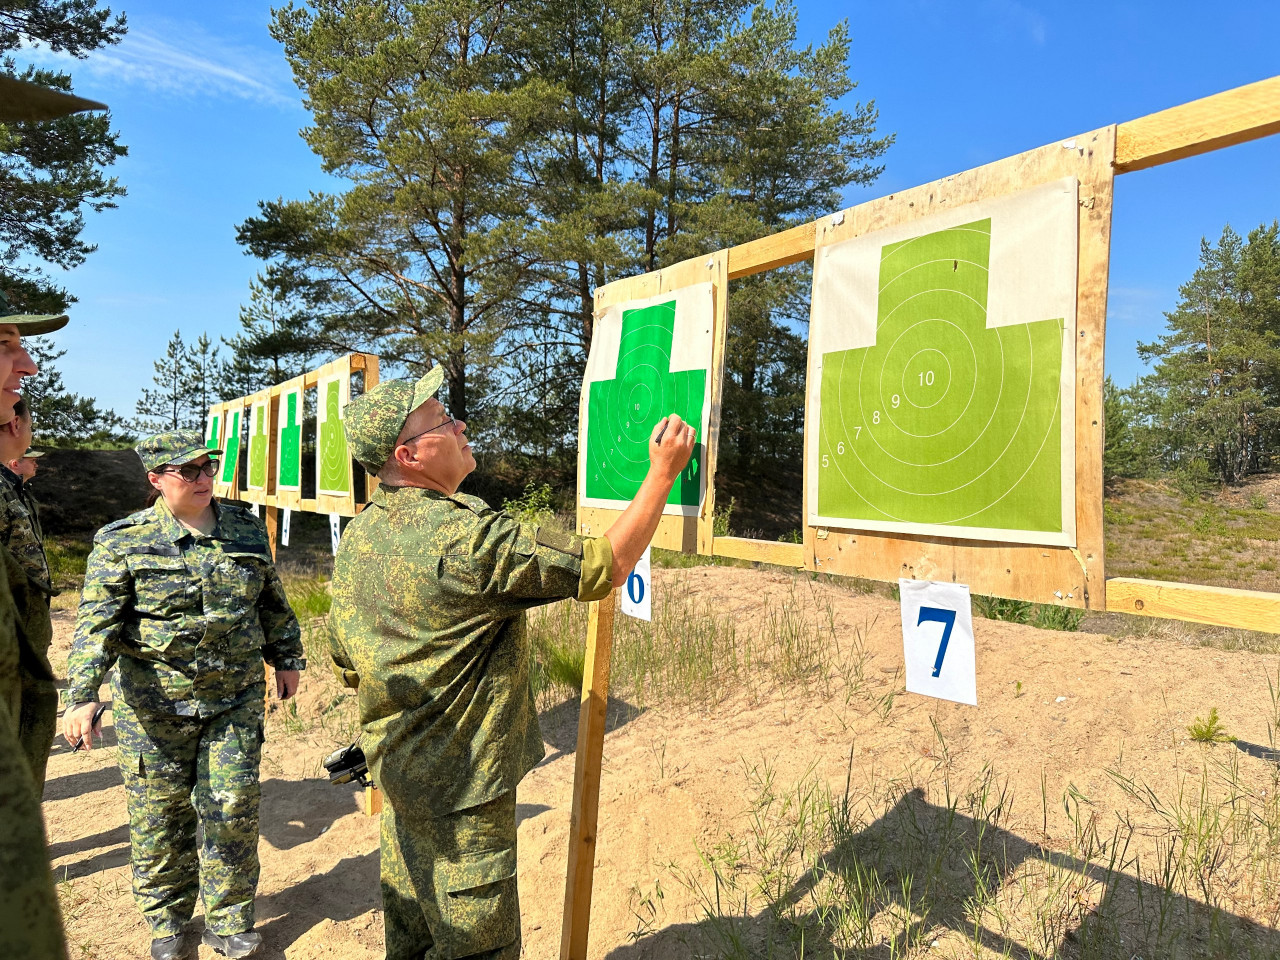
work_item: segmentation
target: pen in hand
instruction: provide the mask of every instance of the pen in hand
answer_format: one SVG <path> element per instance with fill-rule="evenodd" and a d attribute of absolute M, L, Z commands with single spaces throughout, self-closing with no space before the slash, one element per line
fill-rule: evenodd
<path fill-rule="evenodd" d="M 86 735 L 92 737 L 92 730 L 98 726 L 104 713 L 108 709 L 108 704 L 102 702 L 94 712 L 90 723 L 88 732 L 79 737 L 73 747 L 73 753 L 77 752 L 83 748 Z"/>

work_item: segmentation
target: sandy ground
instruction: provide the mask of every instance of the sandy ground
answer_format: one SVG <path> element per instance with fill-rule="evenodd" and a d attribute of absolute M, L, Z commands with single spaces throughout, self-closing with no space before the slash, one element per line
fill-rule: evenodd
<path fill-rule="evenodd" d="M 590 956 L 620 960 L 689 956 L 686 941 L 699 922 L 695 901 L 670 870 L 697 871 L 698 851 L 743 822 L 749 799 L 748 767 L 768 761 L 783 786 L 812 773 L 842 790 L 851 764 L 852 785 L 897 777 L 936 797 L 945 778 L 956 788 L 975 779 L 988 763 L 1007 781 L 1016 800 L 1004 828 L 1028 842 L 1064 849 L 1070 831 L 1060 798 L 1072 784 L 1109 818 L 1116 810 L 1144 816 L 1106 773 L 1123 754 L 1124 770 L 1168 796 L 1186 771 L 1198 772 L 1206 752 L 1221 760 L 1238 757 L 1241 780 L 1265 789 L 1276 764 L 1264 748 L 1272 705 L 1266 680 L 1280 672 L 1280 658 L 1084 633 L 1057 633 L 976 618 L 979 706 L 973 708 L 901 694 L 883 719 L 873 705 L 900 684 L 901 636 L 897 603 L 800 579 L 798 593 L 805 601 L 830 598 L 842 636 L 862 631 L 868 656 L 866 689 L 856 697 L 823 696 L 799 687 L 739 695 L 710 708 L 657 707 L 637 712 L 619 701 L 605 745 Z M 382 956 L 376 820 L 364 816 L 357 791 L 329 786 L 318 763 L 334 744 L 318 732 L 268 742 L 265 756 L 258 925 L 266 940 L 265 958 L 373 958 Z M 52 856 L 62 892 L 73 955 L 107 958 L 144 957 L 149 939 L 129 893 L 128 843 L 122 787 L 111 748 L 74 756 L 60 743 L 51 761 L 44 801 Z M 567 702 L 543 715 L 549 758 L 522 783 L 518 796 L 520 885 L 526 958 L 558 956 L 574 757 L 577 704 Z M 658 596 L 679 576 L 747 629 L 766 603 L 786 603 L 793 578 L 763 571 L 707 567 L 658 573 Z M 1238 743 L 1203 747 L 1189 741 L 1185 726 L 1215 704 Z M 58 613 L 54 663 L 65 662 L 71 615 Z M 657 879 L 665 893 L 657 916 L 647 923 L 640 901 L 654 892 Z M 1280 936 L 1256 923 L 1252 931 L 1280 957 Z M 304 682 L 302 700 L 319 695 L 319 678 Z M 1050 800 L 1046 823 L 1041 801 L 1042 776 Z M 945 931 L 936 956 L 965 955 L 947 951 Z"/>

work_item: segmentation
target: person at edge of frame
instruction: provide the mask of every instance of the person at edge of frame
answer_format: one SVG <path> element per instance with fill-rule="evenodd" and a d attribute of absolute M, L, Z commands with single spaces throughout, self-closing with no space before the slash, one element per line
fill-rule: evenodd
<path fill-rule="evenodd" d="M 24 481 L 29 481 L 35 478 L 38 471 L 39 461 L 45 454 L 41 451 L 29 449 L 21 457 L 5 464 L 11 472 L 18 476 Z"/>
<path fill-rule="evenodd" d="M 112 709 L 130 829 L 134 897 L 152 933 L 152 960 L 175 960 L 195 953 L 182 934 L 200 896 L 206 913 L 203 942 L 227 957 L 249 957 L 263 944 L 254 928 L 254 900 L 259 874 L 259 773 L 264 725 L 265 661 L 275 668 L 275 691 L 282 700 L 294 695 L 305 663 L 299 626 L 274 567 L 264 523 L 241 504 L 214 502 L 211 484 L 221 450 L 208 450 L 201 432 L 186 429 L 145 438 L 136 448 L 154 492 L 147 508 L 99 529 L 89 558 L 68 667 L 66 739 L 89 738 L 101 683 L 111 670 Z M 197 821 L 204 839 L 197 849 Z"/>
<path fill-rule="evenodd" d="M 24 680 L 36 671 L 42 679 L 53 680 L 47 657 L 34 648 L 22 628 L 18 594 L 27 593 L 25 575 L 8 550 L 0 546 L 0 824 L 0 956 L 48 960 L 65 960 L 67 954 L 40 807 L 40 798 L 19 738 L 20 713 Z M 34 315 L 12 307 L 6 292 L 0 290 L 0 424 L 11 421 L 23 378 L 38 371 L 20 338 L 54 332 L 67 324 L 67 315 Z M 106 110 L 105 105 L 0 73 L 0 122 L 39 122 L 87 110 Z"/>
<path fill-rule="evenodd" d="M 0 540 L 22 568 L 26 577 L 28 606 L 23 617 L 29 636 L 40 639 L 46 651 L 52 636 L 49 600 L 58 592 L 53 589 L 36 502 L 22 477 L 13 470 L 13 465 L 20 464 L 32 440 L 31 412 L 23 398 L 14 407 L 12 420 L 0 426 Z M 32 677 L 24 689 L 19 734 L 38 792 L 43 790 L 48 760 L 57 729 L 58 697 L 54 680 Z"/>
<path fill-rule="evenodd" d="M 450 416 L 434 396 L 443 379 L 438 365 L 417 382 L 385 381 L 347 405 L 345 427 L 350 451 L 381 483 L 368 506 L 345 530 L 335 560 L 330 642 L 335 671 L 346 686 L 356 688 L 366 758 L 385 799 L 381 817 L 381 882 L 387 960 L 516 960 L 521 950 L 516 847 L 516 785 L 546 755 L 532 694 L 526 609 L 560 599 L 597 600 L 628 576 L 656 530 L 672 485 L 692 455 L 696 430 L 672 415 L 655 426 L 649 445 L 650 469 L 633 502 L 601 538 L 585 538 L 518 521 L 457 490 L 476 465 L 462 422 Z"/>

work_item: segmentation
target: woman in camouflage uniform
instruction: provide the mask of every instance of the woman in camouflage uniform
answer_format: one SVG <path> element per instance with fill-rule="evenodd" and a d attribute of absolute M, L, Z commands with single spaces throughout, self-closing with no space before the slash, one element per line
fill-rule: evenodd
<path fill-rule="evenodd" d="M 262 942 L 253 928 L 258 864 L 259 765 L 263 735 L 265 679 L 264 660 L 274 667 L 277 696 L 292 696 L 304 664 L 299 627 L 273 565 L 265 525 L 241 505 L 212 501 L 212 476 L 218 464 L 197 431 L 180 431 L 147 438 L 136 448 L 159 498 L 146 509 L 100 529 L 90 555 L 68 670 L 67 740 L 89 735 L 100 686 L 111 669 L 112 707 L 130 823 L 134 896 L 151 928 L 153 960 L 171 960 L 192 955 L 181 933 L 201 896 L 205 911 L 204 942 L 228 957 L 248 957 Z M 197 856 L 197 820 L 204 833 Z"/>

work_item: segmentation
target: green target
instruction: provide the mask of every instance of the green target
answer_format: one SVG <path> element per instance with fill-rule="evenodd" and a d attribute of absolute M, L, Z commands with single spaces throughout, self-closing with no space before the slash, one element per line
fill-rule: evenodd
<path fill-rule="evenodd" d="M 817 444 L 817 515 L 872 525 L 921 524 L 1054 534 L 1063 532 L 1062 367 L 1066 321 L 1058 318 L 988 328 L 987 319 L 992 220 L 983 219 L 884 246 L 880 253 L 875 345 L 823 354 L 821 364 L 819 437 Z"/>
<path fill-rule="evenodd" d="M 649 468 L 648 444 L 655 425 L 663 417 L 674 412 L 701 432 L 707 377 L 707 370 L 672 371 L 672 346 L 677 300 L 673 300 L 623 312 L 620 346 L 614 378 L 589 384 L 585 496 L 605 500 L 628 501 L 634 498 Z M 667 503 L 695 507 L 700 503 L 703 443 L 697 442 L 690 462 L 671 491 Z"/>

